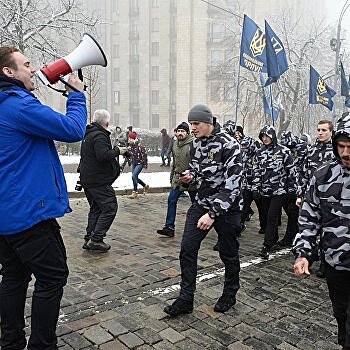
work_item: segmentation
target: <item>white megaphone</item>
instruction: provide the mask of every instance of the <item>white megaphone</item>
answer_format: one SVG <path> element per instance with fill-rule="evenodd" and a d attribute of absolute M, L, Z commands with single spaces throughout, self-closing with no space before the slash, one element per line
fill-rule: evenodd
<path fill-rule="evenodd" d="M 54 84 L 61 80 L 62 82 L 62 77 L 85 66 L 94 65 L 100 65 L 106 68 L 107 64 L 107 59 L 102 49 L 95 39 L 90 35 L 85 33 L 79 45 L 68 55 L 42 68 L 35 73 L 38 78 L 46 85 Z"/>

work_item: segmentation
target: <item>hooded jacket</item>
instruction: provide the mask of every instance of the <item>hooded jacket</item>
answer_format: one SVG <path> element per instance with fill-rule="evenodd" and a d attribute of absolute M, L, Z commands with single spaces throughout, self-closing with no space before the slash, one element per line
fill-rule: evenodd
<path fill-rule="evenodd" d="M 243 169 L 242 189 L 245 189 L 251 191 L 252 187 L 253 175 L 253 164 L 255 155 L 257 151 L 260 147 L 259 142 L 253 138 L 249 136 L 245 136 L 240 140 Z"/>
<path fill-rule="evenodd" d="M 63 171 L 53 140 L 68 142 L 75 142 L 81 140 L 84 135 L 87 116 L 85 95 L 79 92 L 69 93 L 67 100 L 67 114 L 63 115 L 40 103 L 35 96 L 16 81 L 5 77 L 1 73 L 0 78 L 0 215 L 0 235 L 7 235 L 21 232 L 42 221 L 52 218 L 60 217 L 71 211 L 69 206 L 67 189 Z"/>
<path fill-rule="evenodd" d="M 94 187 L 104 185 L 112 185 L 120 173 L 119 164 L 116 158 L 119 156 L 119 148 L 112 148 L 110 138 L 110 132 L 97 123 L 94 122 L 86 126 L 86 132 L 83 140 L 81 146 L 80 173 L 80 180 L 83 187 L 86 188 Z"/>
<path fill-rule="evenodd" d="M 189 185 L 185 183 L 181 182 L 179 175 L 181 173 L 188 169 L 189 165 L 190 157 L 190 150 L 193 139 L 193 135 L 187 134 L 186 139 L 182 140 L 177 139 L 174 143 L 173 148 L 173 162 L 170 177 L 171 186 L 174 188 L 179 187 L 181 191 L 192 191 L 196 190 L 195 185 Z"/>
<path fill-rule="evenodd" d="M 193 147 L 191 150 L 191 160 L 189 164 L 189 169 L 197 188 L 196 202 L 202 207 L 206 209 L 213 215 L 218 216 L 225 213 L 230 209 L 239 210 L 241 203 L 242 161 L 241 160 L 240 147 L 237 141 L 227 133 L 223 131 L 218 123 L 216 123 L 213 132 L 208 136 L 197 138 L 193 141 Z"/>
<path fill-rule="evenodd" d="M 339 157 L 337 149 L 337 138 L 341 135 L 346 135 L 350 140 L 350 116 L 344 116 L 338 122 L 337 131 L 334 136 L 333 143 L 335 158 L 314 172 L 310 185 L 306 193 L 305 197 L 298 221 L 299 227 L 299 233 L 297 234 L 293 244 L 293 252 L 296 257 L 310 257 L 312 250 L 316 249 L 316 238 L 320 233 L 320 246 L 323 251 L 326 263 L 338 270 L 345 270 L 350 271 L 350 170 L 343 165 Z"/>
<path fill-rule="evenodd" d="M 307 154 L 304 159 L 297 181 L 297 197 L 303 197 L 310 182 L 314 172 L 317 169 L 323 164 L 328 161 L 334 158 L 332 143 L 331 141 L 327 142 L 322 142 L 317 140 L 314 145 L 309 148 Z"/>
<path fill-rule="evenodd" d="M 296 173 L 299 174 L 301 170 L 304 160 L 308 152 L 308 146 L 306 142 L 305 142 L 300 139 L 290 131 L 284 131 L 281 135 L 281 145 L 282 145 L 288 148 L 291 152 L 291 153 L 293 160 L 293 165 L 295 168 Z"/>
<path fill-rule="evenodd" d="M 259 134 L 259 138 L 262 142 L 263 135 L 267 135 L 272 139 L 272 143 L 269 145 L 262 145 L 260 149 L 258 149 L 254 158 L 253 171 L 252 191 L 255 191 L 264 196 L 271 196 L 282 195 L 288 193 L 295 193 L 296 187 L 296 174 L 293 165 L 293 160 L 289 150 L 285 147 L 278 144 L 275 129 L 272 125 L 266 125 L 261 130 Z"/>

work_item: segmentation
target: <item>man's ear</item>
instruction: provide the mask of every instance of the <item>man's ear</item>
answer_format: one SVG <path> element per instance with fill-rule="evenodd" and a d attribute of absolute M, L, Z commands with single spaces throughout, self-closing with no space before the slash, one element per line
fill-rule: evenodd
<path fill-rule="evenodd" d="M 9 77 L 13 77 L 14 75 L 14 74 L 11 68 L 7 67 L 3 67 L 2 71 L 5 75 Z"/>

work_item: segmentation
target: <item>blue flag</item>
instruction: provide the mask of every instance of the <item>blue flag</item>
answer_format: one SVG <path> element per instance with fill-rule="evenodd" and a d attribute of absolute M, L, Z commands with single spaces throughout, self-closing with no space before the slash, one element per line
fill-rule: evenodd
<path fill-rule="evenodd" d="M 265 84 L 267 86 L 277 81 L 282 74 L 288 69 L 288 65 L 285 51 L 283 45 L 281 41 L 269 25 L 265 19 L 265 25 L 266 47 L 266 58 L 268 78 Z"/>
<path fill-rule="evenodd" d="M 265 48 L 266 44 L 266 39 L 264 34 L 254 21 L 249 18 L 248 16 L 244 15 L 243 29 L 242 34 L 241 40 L 240 61 L 240 65 L 245 68 L 251 71 L 256 72 L 267 72 L 266 63 L 266 52 Z"/>
<path fill-rule="evenodd" d="M 271 87 L 265 87 L 266 85 L 266 80 L 263 75 L 264 74 L 260 74 L 260 78 L 261 84 L 263 88 L 264 93 L 263 98 L 263 103 L 264 113 L 270 115 L 273 121 L 276 121 L 278 117 L 279 113 L 279 108 L 273 105 L 271 109 Z"/>
<path fill-rule="evenodd" d="M 350 108 L 350 90 L 349 83 L 346 78 L 344 68 L 342 63 L 340 60 L 340 64 L 341 82 L 341 96 L 345 96 L 345 106 Z"/>
<path fill-rule="evenodd" d="M 330 110 L 333 108 L 333 104 L 332 97 L 337 93 L 329 87 L 315 69 L 310 65 L 310 72 L 309 95 L 309 104 L 322 104 Z"/>

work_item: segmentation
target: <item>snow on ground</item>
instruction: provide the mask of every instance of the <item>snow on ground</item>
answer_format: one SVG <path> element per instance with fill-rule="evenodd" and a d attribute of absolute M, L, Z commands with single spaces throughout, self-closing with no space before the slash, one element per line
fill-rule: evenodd
<path fill-rule="evenodd" d="M 141 173 L 138 177 L 151 187 L 166 187 L 170 186 L 169 172 Z M 113 183 L 113 187 L 117 189 L 132 189 L 133 185 L 132 186 L 131 171 L 126 173 L 121 173 L 117 180 Z M 67 185 L 68 192 L 75 192 L 75 186 L 77 181 L 79 177 L 79 173 L 65 173 L 65 177 Z M 60 156 L 61 164 L 78 164 L 80 157 L 78 156 Z M 152 163 L 161 164 L 161 157 L 148 157 L 148 162 Z M 139 184 L 139 189 L 142 188 Z"/>

